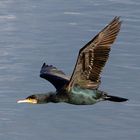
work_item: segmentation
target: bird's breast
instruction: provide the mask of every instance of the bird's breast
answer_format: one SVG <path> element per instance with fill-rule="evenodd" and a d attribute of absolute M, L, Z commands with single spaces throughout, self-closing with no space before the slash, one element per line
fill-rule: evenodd
<path fill-rule="evenodd" d="M 79 87 L 79 86 L 75 86 L 71 89 L 70 93 L 69 102 L 67 103 L 78 105 L 89 105 L 94 104 L 99 101 L 98 96 L 99 96 L 97 90 L 85 89 Z"/>

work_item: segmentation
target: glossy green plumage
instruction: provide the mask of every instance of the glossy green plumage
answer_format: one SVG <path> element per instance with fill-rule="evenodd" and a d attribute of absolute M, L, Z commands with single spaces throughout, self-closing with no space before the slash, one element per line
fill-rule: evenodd
<path fill-rule="evenodd" d="M 70 92 L 70 94 L 69 92 L 70 96 L 68 102 L 68 103 L 78 105 L 89 105 L 94 104 L 104 99 L 101 97 L 103 96 L 102 92 L 98 90 L 86 89 L 82 88 L 79 86 L 74 86 Z"/>

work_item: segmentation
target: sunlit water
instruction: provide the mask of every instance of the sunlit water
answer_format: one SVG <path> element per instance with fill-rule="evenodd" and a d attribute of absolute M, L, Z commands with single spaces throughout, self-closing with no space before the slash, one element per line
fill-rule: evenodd
<path fill-rule="evenodd" d="M 24 0 L 1 0 L 0 3 L 0 140 L 46 140 L 113 140 L 139 140 L 140 136 L 140 95 L 139 91 L 140 79 L 140 10 L 140 0 L 76 0 L 67 1 L 63 0 L 59 1 L 55 0 L 54 1 L 48 0 L 36 1 L 32 0 L 28 1 Z M 106 66 L 102 75 L 102 84 L 100 88 L 103 89 L 113 95 L 116 95 L 128 98 L 130 100 L 124 103 L 102 102 L 92 106 L 77 106 L 65 104 L 64 103 L 58 104 L 31 105 L 27 104 L 18 104 L 15 102 L 19 99 L 24 98 L 33 93 L 41 93 L 53 90 L 55 90 L 51 84 L 39 77 L 40 66 L 45 62 L 52 64 L 63 70 L 70 75 L 73 69 L 79 49 L 85 44 L 111 20 L 115 16 L 121 16 L 123 23 L 121 31 L 112 49 L 109 61 Z"/>

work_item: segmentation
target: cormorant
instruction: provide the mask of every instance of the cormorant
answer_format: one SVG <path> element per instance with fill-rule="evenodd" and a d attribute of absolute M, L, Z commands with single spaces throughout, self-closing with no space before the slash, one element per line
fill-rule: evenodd
<path fill-rule="evenodd" d="M 65 102 L 70 104 L 79 105 L 89 105 L 97 103 L 97 102 L 107 100 L 116 102 L 120 102 L 127 101 L 128 99 L 110 95 L 106 92 L 98 89 L 101 82 L 100 74 L 105 64 L 108 59 L 110 50 L 111 50 L 111 46 L 115 40 L 120 30 L 121 24 L 120 17 L 116 17 L 102 30 L 89 42 L 82 48 L 80 49 L 76 64 L 71 77 L 66 76 L 62 71 L 51 65 L 47 65 L 44 63 L 41 69 L 40 73 L 40 77 L 45 79 L 52 83 L 56 89 L 56 92 L 51 92 L 44 94 L 35 94 L 30 96 L 23 100 L 19 100 L 18 103 L 30 103 L 37 104 L 53 102 L 54 103 Z"/>

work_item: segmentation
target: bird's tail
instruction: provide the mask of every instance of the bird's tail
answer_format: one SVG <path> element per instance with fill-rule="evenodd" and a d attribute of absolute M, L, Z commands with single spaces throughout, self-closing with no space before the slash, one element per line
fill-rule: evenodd
<path fill-rule="evenodd" d="M 123 102 L 128 100 L 128 99 L 120 97 L 108 95 L 106 94 L 104 97 L 105 100 L 116 102 Z"/>

